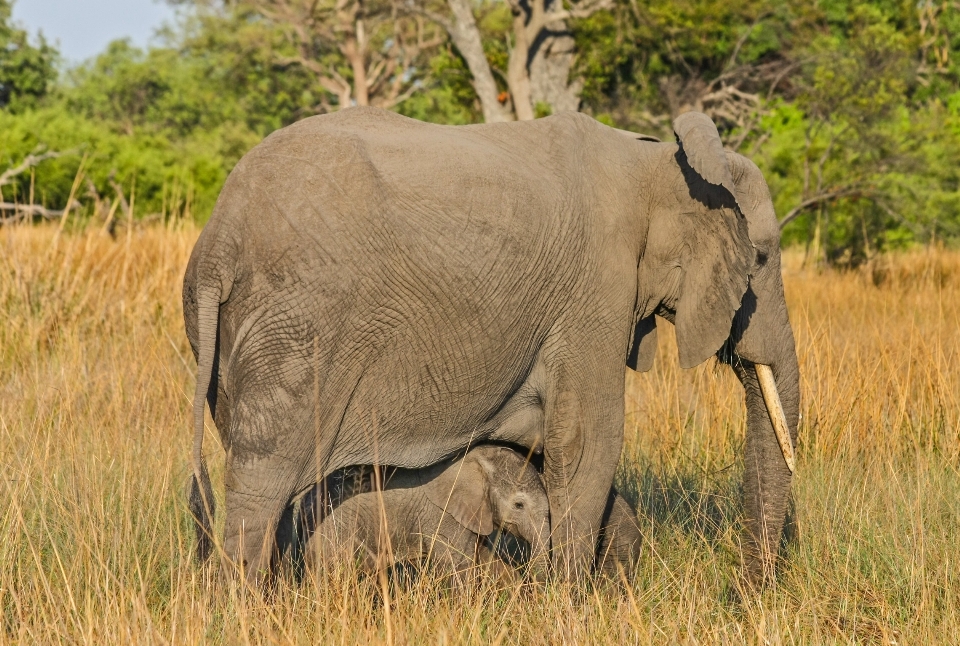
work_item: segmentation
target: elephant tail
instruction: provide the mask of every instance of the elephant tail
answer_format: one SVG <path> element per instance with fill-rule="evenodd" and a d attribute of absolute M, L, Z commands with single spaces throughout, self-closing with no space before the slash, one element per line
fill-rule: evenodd
<path fill-rule="evenodd" d="M 198 290 L 197 301 L 198 323 L 198 367 L 193 412 L 194 425 L 193 468 L 194 472 L 191 478 L 189 497 L 189 508 L 194 517 L 197 542 L 197 557 L 200 562 L 206 561 L 214 550 L 214 543 L 212 523 L 215 512 L 215 502 L 209 474 L 203 457 L 204 417 L 205 403 L 210 386 L 215 356 L 220 300 L 220 288 L 219 281 L 215 281 L 213 286 L 207 286 Z"/>

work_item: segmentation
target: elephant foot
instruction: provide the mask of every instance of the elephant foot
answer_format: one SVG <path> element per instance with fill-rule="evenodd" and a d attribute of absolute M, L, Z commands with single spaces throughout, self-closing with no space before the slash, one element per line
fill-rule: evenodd
<path fill-rule="evenodd" d="M 742 564 L 738 577 L 738 586 L 751 594 L 759 594 L 763 589 L 776 584 L 776 571 L 777 559 L 776 555 L 758 547 L 752 537 L 748 541 L 748 545 L 743 551 L 741 560 Z"/>

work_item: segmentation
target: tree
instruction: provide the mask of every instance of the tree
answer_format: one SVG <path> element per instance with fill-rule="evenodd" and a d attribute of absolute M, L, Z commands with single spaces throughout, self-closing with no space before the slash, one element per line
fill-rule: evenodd
<path fill-rule="evenodd" d="M 892 20 L 874 7 L 860 6 L 850 11 L 846 34 L 820 34 L 803 50 L 803 61 L 792 81 L 795 101 L 775 107 L 767 121 L 768 134 L 780 140 L 756 147 L 762 162 L 766 156 L 780 204 L 785 205 L 780 228 L 809 214 L 800 230 L 813 258 L 856 265 L 884 245 L 883 232 L 901 226 L 920 234 L 920 229 L 911 218 L 901 215 L 917 206 L 903 190 L 904 173 L 912 174 L 924 165 L 905 134 L 910 130 L 906 98 L 909 94 L 916 70 L 911 61 L 912 41 Z M 775 157 L 788 141 L 793 155 Z"/>
<path fill-rule="evenodd" d="M 705 112 L 715 120 L 729 147 L 738 148 L 744 135 L 756 124 L 763 102 L 785 87 L 792 69 L 792 40 L 799 27 L 788 0 L 732 2 L 720 0 L 618 0 L 612 11 L 597 14 L 579 24 L 576 33 L 580 56 L 577 70 L 586 80 L 583 95 L 586 109 L 606 121 L 670 137 L 672 117 L 691 109 Z"/>
<path fill-rule="evenodd" d="M 379 105 L 422 120 L 455 124 L 528 118 L 579 107 L 605 123 L 670 139 L 672 118 L 686 109 L 702 110 L 714 118 L 726 145 L 754 159 L 765 174 L 784 225 L 783 241 L 805 244 L 818 261 L 855 265 L 888 248 L 960 237 L 960 3 L 939 1 L 755 0 L 449 0 L 171 0 L 183 7 L 158 44 L 144 51 L 122 41 L 112 43 L 95 60 L 58 72 L 56 51 L 9 24 L 10 0 L 0 2 L 0 102 L 0 171 L 13 170 L 42 150 L 71 151 L 9 176 L 0 192 L 20 210 L 33 191 L 37 206 L 49 214 L 67 206 L 81 157 L 88 158 L 78 196 L 88 214 L 109 210 L 118 186 L 128 197 L 136 177 L 136 210 L 164 218 L 169 212 L 207 214 L 227 173 L 247 150 L 270 132 L 304 117 L 354 104 Z"/>
<path fill-rule="evenodd" d="M 0 108 L 13 109 L 24 109 L 33 105 L 46 94 L 49 87 L 56 78 L 57 52 L 45 42 L 42 35 L 38 37 L 39 43 L 35 46 L 30 44 L 27 33 L 11 24 L 11 0 L 0 0 Z"/>
<path fill-rule="evenodd" d="M 538 104 L 546 104 L 552 110 L 578 110 L 580 102 L 579 95 L 582 85 L 580 80 L 568 81 L 575 58 L 574 49 L 575 42 L 567 27 L 567 20 L 578 18 L 585 18 L 598 11 L 613 6 L 609 0 L 583 0 L 565 10 L 560 0 L 509 0 L 513 18 L 513 47 L 510 53 L 507 76 L 515 113 L 519 120 L 534 119 Z"/>
<path fill-rule="evenodd" d="M 909 40 L 875 12 L 861 7 L 857 12 L 854 32 L 846 42 L 830 35 L 815 40 L 805 71 L 795 79 L 799 91 L 796 104 L 806 116 L 802 162 L 803 189 L 800 203 L 781 220 L 783 227 L 806 209 L 815 207 L 824 201 L 853 196 L 864 197 L 873 196 L 877 190 L 866 187 L 872 176 L 895 149 L 880 127 L 901 104 L 908 87 L 909 65 Z M 828 163 L 837 156 L 845 157 L 841 177 L 831 177 Z M 838 150 L 842 141 L 844 152 L 857 152 L 856 160 Z"/>
<path fill-rule="evenodd" d="M 573 38 L 567 26 L 567 20 L 586 17 L 611 5 L 611 0 L 583 0 L 567 9 L 563 8 L 561 0 L 508 0 L 511 13 L 510 30 L 504 36 L 509 38 L 511 45 L 508 49 L 506 70 L 498 70 L 505 79 L 508 93 L 500 90 L 469 0 L 447 0 L 449 15 L 412 1 L 407 6 L 409 10 L 427 17 L 444 28 L 469 67 L 477 95 L 481 103 L 486 122 L 535 119 L 539 107 L 546 112 L 579 109 L 581 82 L 576 79 L 570 82 L 570 74 L 575 58 Z"/>
<path fill-rule="evenodd" d="M 249 44 L 269 52 L 277 71 L 299 67 L 311 75 L 320 89 L 316 110 L 326 112 L 352 105 L 372 105 L 388 109 L 395 107 L 422 87 L 427 68 L 427 55 L 446 39 L 442 32 L 425 20 L 399 12 L 395 0 L 245 0 L 238 2 L 215 0 L 192 0 L 195 10 L 208 13 L 207 20 L 216 17 L 236 31 L 245 30 Z"/>
<path fill-rule="evenodd" d="M 420 79 L 417 66 L 423 53 L 440 45 L 443 38 L 423 20 L 400 15 L 392 2 L 380 0 L 338 0 L 323 2 L 316 0 L 254 0 L 251 7 L 273 22 L 283 31 L 295 53 L 289 57 L 281 57 L 281 62 L 298 64 L 311 71 L 325 90 L 337 96 L 339 107 L 351 105 L 373 105 L 385 108 L 396 106 L 417 90 Z"/>
<path fill-rule="evenodd" d="M 481 104 L 484 121 L 488 123 L 511 120 L 512 115 L 509 109 L 501 104 L 501 95 L 488 59 L 484 50 L 483 41 L 469 0 L 448 0 L 451 17 L 446 16 L 422 6 L 408 5 L 409 9 L 428 18 L 446 30 L 455 46 L 466 62 L 472 77 L 473 86 Z"/>
<path fill-rule="evenodd" d="M 960 66 L 952 53 L 960 44 L 960 4 L 927 0 L 917 3 L 782 0 L 734 3 L 711 0 L 619 0 L 612 11 L 598 13 L 576 24 L 579 74 L 584 78 L 584 108 L 607 123 L 671 138 L 671 118 L 689 109 L 704 111 L 716 121 L 726 146 L 752 157 L 765 172 L 783 222 L 784 242 L 805 242 L 814 258 L 831 263 L 856 264 L 872 257 L 878 250 L 960 234 L 960 212 L 955 188 L 960 182 L 960 132 L 953 127 L 960 112 Z"/>

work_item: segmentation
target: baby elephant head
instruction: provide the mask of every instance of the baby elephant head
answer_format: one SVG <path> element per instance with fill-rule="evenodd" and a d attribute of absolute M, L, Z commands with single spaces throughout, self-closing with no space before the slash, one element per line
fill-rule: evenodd
<path fill-rule="evenodd" d="M 529 542 L 531 549 L 531 560 L 546 555 L 550 531 L 548 496 L 538 473 L 523 455 L 509 448 L 494 446 L 479 446 L 469 451 L 462 460 L 451 465 L 438 480 L 430 495 L 434 503 L 442 507 L 462 525 L 478 535 L 488 535 L 496 528 L 506 531 Z"/>

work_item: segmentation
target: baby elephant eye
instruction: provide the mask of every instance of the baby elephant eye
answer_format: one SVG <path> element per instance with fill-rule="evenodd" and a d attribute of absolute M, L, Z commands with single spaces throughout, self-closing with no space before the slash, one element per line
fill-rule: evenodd
<path fill-rule="evenodd" d="M 521 501 L 515 501 L 514 504 L 514 508 L 520 510 L 524 508 L 524 503 Z"/>

